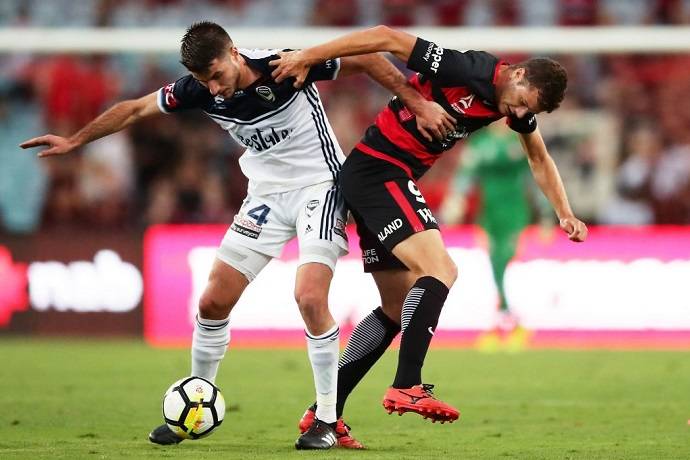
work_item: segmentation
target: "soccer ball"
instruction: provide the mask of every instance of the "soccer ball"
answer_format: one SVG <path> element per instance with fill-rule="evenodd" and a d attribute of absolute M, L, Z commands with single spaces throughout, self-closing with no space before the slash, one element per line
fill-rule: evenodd
<path fill-rule="evenodd" d="M 172 384 L 165 394 L 163 401 L 163 416 L 166 423 L 171 430 L 183 439 L 198 439 L 209 435 L 222 423 L 225 413 L 225 401 L 219 389 L 213 384 L 207 380 L 199 377 L 188 377 L 179 380 Z"/>

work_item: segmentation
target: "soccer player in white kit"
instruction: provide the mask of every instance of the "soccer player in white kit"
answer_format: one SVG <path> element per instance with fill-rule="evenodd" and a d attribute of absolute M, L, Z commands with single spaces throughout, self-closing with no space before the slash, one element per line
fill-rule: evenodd
<path fill-rule="evenodd" d="M 39 156 L 65 154 L 89 142 L 120 130 L 139 120 L 156 114 L 198 109 L 203 111 L 246 148 L 240 160 L 241 169 L 249 180 L 247 196 L 218 248 L 208 282 L 199 302 L 192 343 L 192 375 L 215 381 L 219 365 L 230 341 L 230 312 L 247 286 L 272 258 L 279 256 L 284 245 L 295 236 L 299 239 L 300 261 L 296 276 L 295 298 L 306 326 L 306 342 L 314 376 L 318 408 L 313 426 L 296 441 L 297 449 L 328 449 L 337 443 L 346 447 L 357 447 L 357 441 L 350 437 L 348 428 L 335 415 L 339 342 L 339 329 L 328 309 L 328 291 L 337 259 L 349 250 L 345 233 L 346 211 L 335 181 L 344 158 L 327 118 L 313 81 L 333 79 L 340 75 L 364 72 L 402 99 L 417 115 L 418 123 L 426 136 L 439 136 L 445 115 L 440 107 L 426 101 L 406 81 L 405 77 L 380 54 L 330 60 L 313 67 L 302 89 L 295 88 L 292 81 L 274 82 L 268 62 L 276 58 L 277 50 L 248 50 L 236 48 L 225 30 L 211 21 L 192 24 L 182 39 L 181 62 L 191 73 L 142 98 L 118 103 L 69 138 L 47 135 L 25 141 L 21 147 L 49 146 Z M 150 441 L 161 444 L 173 444 L 182 441 L 163 423 L 149 435 Z"/>

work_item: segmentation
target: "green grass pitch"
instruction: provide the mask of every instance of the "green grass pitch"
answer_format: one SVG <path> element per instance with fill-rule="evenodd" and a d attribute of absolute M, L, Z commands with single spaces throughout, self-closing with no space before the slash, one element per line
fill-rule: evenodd
<path fill-rule="evenodd" d="M 682 352 L 530 351 L 518 354 L 484 354 L 468 350 L 431 350 L 425 369 L 425 380 L 437 385 L 437 395 L 460 408 L 462 415 L 458 424 L 433 424 L 413 414 L 387 415 L 381 407 L 381 397 L 394 372 L 396 353 L 389 352 L 355 390 L 346 408 L 345 420 L 353 426 L 353 434 L 368 446 L 368 451 L 298 452 L 293 447 L 298 419 L 313 396 L 313 382 L 305 350 L 229 350 L 217 379 L 229 408 L 223 426 L 208 439 L 167 447 L 151 445 L 146 437 L 150 429 L 161 422 L 160 399 L 168 385 L 189 371 L 189 351 L 152 349 L 137 341 L 39 341 L 0 338 L 1 369 L 0 374 L 0 459 L 9 459 L 263 459 L 308 458 L 377 459 L 426 458 L 465 459 L 690 459 L 690 355 Z"/>

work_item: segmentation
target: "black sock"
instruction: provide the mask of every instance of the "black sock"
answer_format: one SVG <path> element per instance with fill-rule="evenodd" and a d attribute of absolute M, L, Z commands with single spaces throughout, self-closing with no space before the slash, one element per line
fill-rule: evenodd
<path fill-rule="evenodd" d="M 385 315 L 379 306 L 363 319 L 355 328 L 340 359 L 339 364 L 337 393 L 336 417 L 341 418 L 345 403 L 350 394 L 359 382 L 386 350 L 400 330 L 400 326 Z"/>
<path fill-rule="evenodd" d="M 407 388 L 421 384 L 421 371 L 428 348 L 439 319 L 442 308 L 448 294 L 449 290 L 442 282 L 432 276 L 426 276 L 418 279 L 405 298 L 402 311 L 402 333 L 397 372 L 392 387 L 397 388 Z"/>

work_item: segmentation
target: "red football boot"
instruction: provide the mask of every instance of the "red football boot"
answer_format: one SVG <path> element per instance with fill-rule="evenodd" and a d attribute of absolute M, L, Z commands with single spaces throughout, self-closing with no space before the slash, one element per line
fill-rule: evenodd
<path fill-rule="evenodd" d="M 390 386 L 384 395 L 383 406 L 389 414 L 395 411 L 400 415 L 406 412 L 414 412 L 426 418 L 430 418 L 433 422 L 440 421 L 441 423 L 452 422 L 458 419 L 460 414 L 458 410 L 451 406 L 435 398 L 432 391 L 434 385 L 426 384 L 423 384 L 404 389 L 397 389 Z"/>
<path fill-rule="evenodd" d="M 337 445 L 340 447 L 350 449 L 365 449 L 363 444 L 350 435 L 350 429 L 348 425 L 344 423 L 343 418 L 338 418 L 336 426 L 336 433 Z M 310 406 L 305 412 L 299 423 L 299 427 L 300 433 L 303 433 L 309 429 L 315 417 L 315 410 Z"/>
<path fill-rule="evenodd" d="M 313 406 L 307 409 L 300 420 L 298 425 L 300 433 L 306 432 L 311 426 L 315 417 L 315 410 Z"/>

